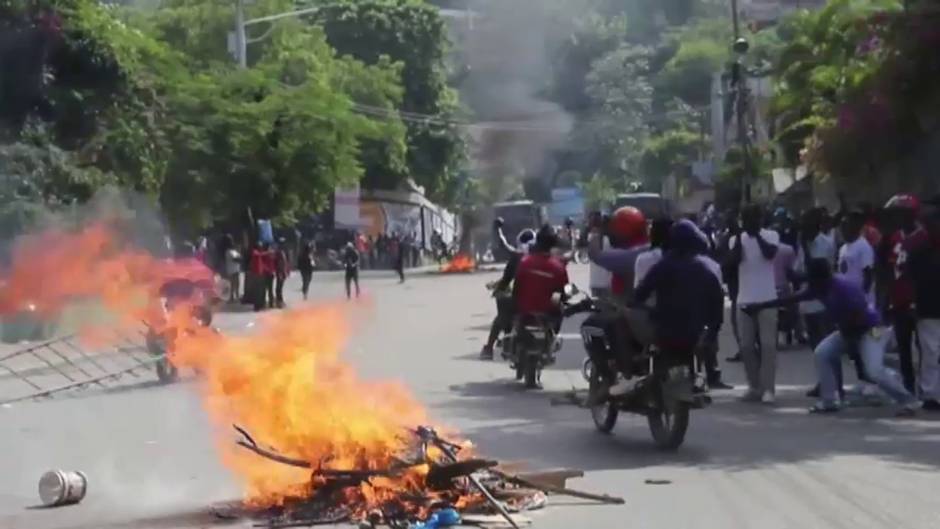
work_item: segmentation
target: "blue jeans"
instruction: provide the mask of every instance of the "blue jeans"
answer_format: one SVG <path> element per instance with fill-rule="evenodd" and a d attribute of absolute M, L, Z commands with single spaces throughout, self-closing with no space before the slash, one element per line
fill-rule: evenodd
<path fill-rule="evenodd" d="M 858 348 L 866 373 L 887 395 L 900 404 L 908 404 L 916 400 L 906 389 L 894 372 L 884 366 L 884 358 L 888 335 L 883 329 L 865 332 L 858 340 Z M 827 406 L 837 403 L 837 383 L 836 374 L 841 365 L 842 354 L 847 351 L 849 344 L 840 331 L 835 331 L 821 341 L 815 349 L 815 361 L 820 384 L 820 397 Z M 874 336 L 880 330 L 880 336 Z"/>

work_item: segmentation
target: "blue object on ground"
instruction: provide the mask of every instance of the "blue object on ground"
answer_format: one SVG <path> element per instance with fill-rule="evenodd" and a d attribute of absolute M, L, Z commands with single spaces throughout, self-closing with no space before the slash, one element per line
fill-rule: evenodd
<path fill-rule="evenodd" d="M 457 525 L 461 523 L 461 519 L 459 514 L 454 508 L 448 508 L 434 512 L 423 522 L 419 522 L 411 526 L 411 529 L 435 529 Z"/>

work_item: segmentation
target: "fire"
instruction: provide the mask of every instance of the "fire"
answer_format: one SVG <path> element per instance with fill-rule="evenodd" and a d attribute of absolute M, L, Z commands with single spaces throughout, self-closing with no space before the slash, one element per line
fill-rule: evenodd
<path fill-rule="evenodd" d="M 194 281 L 212 281 L 212 272 L 195 261 L 161 260 L 132 246 L 120 236 L 116 226 L 107 222 L 100 222 L 75 230 L 51 230 L 21 238 L 16 244 L 9 267 L 3 271 L 0 287 L 0 314 L 17 313 L 27 306 L 35 307 L 36 312 L 45 317 L 54 317 L 66 306 L 77 301 L 92 299 L 99 301 L 112 318 L 111 325 L 127 325 L 150 319 L 161 286 L 170 278 L 187 278 Z"/>
<path fill-rule="evenodd" d="M 245 482 L 246 504 L 259 507 L 279 506 L 311 497 L 326 481 L 308 470 L 271 462 L 233 444 L 231 424 L 242 426 L 266 446 L 271 446 L 285 456 L 308 463 L 311 469 L 322 471 L 362 471 L 395 469 L 403 457 L 413 461 L 414 427 L 427 423 L 427 412 L 399 382 L 362 380 L 341 356 L 350 334 L 350 313 L 339 305 L 311 307 L 281 312 L 261 320 L 250 335 L 224 335 L 197 323 L 184 302 L 158 321 L 175 330 L 169 356 L 178 367 L 193 368 L 201 378 L 200 388 L 210 417 L 224 434 L 219 436 L 221 460 Z M 42 315 L 52 316 L 75 300 L 95 299 L 114 316 L 111 325 L 137 324 L 142 319 L 152 324 L 162 285 L 169 279 L 211 280 L 211 272 L 197 263 L 161 260 L 123 241 L 117 226 L 103 221 L 80 229 L 51 231 L 21 239 L 0 284 L 0 314 L 16 312 L 33 303 Z M 424 481 L 430 466 L 419 463 L 397 473 L 373 478 L 342 489 L 346 504 L 362 510 L 409 497 L 434 497 Z M 469 499 L 451 498 L 459 505 Z"/>
<path fill-rule="evenodd" d="M 473 271 L 475 268 L 475 262 L 469 255 L 463 254 L 458 254 L 442 268 L 442 272 L 446 273 L 469 272 Z"/>
<path fill-rule="evenodd" d="M 202 374 L 205 402 L 213 420 L 228 433 L 233 423 L 245 428 L 262 443 L 272 446 L 286 456 L 309 462 L 313 468 L 336 470 L 378 470 L 390 468 L 409 446 L 408 429 L 426 421 L 425 410 L 402 385 L 393 382 L 363 381 L 340 356 L 351 330 L 347 312 L 337 307 L 326 306 L 285 311 L 263 320 L 256 333 L 246 336 L 226 336 L 199 328 L 177 342 L 173 359 L 178 366 L 195 368 Z M 309 497 L 318 484 L 309 471 L 276 464 L 235 446 L 228 435 L 222 444 L 223 461 L 245 481 L 248 502 L 257 506 L 283 505 L 288 500 Z M 356 503 L 372 506 L 403 491 L 420 489 L 427 468 L 417 467 L 395 478 L 376 478 L 358 487 Z"/>

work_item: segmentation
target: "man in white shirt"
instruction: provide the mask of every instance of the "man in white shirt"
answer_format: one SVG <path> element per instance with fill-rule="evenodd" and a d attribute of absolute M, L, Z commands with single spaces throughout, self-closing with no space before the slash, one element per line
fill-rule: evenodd
<path fill-rule="evenodd" d="M 839 250 L 838 269 L 841 274 L 863 288 L 866 293 L 866 297 L 869 303 L 874 307 L 874 267 L 875 259 L 874 250 L 865 238 L 860 236 L 865 222 L 862 213 L 852 211 L 844 218 L 841 227 L 841 231 L 845 242 Z"/>
<path fill-rule="evenodd" d="M 739 285 L 737 299 L 740 344 L 749 388 L 742 400 L 752 402 L 761 401 L 767 404 L 775 403 L 776 342 L 777 334 L 777 311 L 761 311 L 751 316 L 742 310 L 747 305 L 776 300 L 774 260 L 779 242 L 779 236 L 776 231 L 760 228 L 763 224 L 763 210 L 756 205 L 746 207 L 742 213 L 742 232 L 729 241 L 731 263 L 738 265 Z"/>

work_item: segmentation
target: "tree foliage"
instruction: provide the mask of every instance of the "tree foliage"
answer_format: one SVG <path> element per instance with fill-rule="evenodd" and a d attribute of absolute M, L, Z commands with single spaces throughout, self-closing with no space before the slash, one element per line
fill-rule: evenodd
<path fill-rule="evenodd" d="M 433 10 L 414 2 L 374 2 L 325 6 L 322 19 L 282 19 L 266 27 L 252 26 L 251 35 L 265 37 L 249 47 L 249 69 L 239 70 L 225 48 L 235 5 L 214 0 L 166 0 L 158 10 L 115 7 L 92 0 L 58 0 L 46 11 L 36 11 L 26 2 L 0 2 L 0 26 L 25 28 L 0 45 L 0 62 L 6 66 L 3 77 L 0 116 L 10 139 L 19 140 L 31 119 L 48 121 L 50 151 L 66 166 L 83 168 L 46 181 L 37 179 L 36 189 L 57 188 L 34 196 L 63 196 L 65 201 L 86 199 L 90 188 L 107 181 L 157 197 L 179 229 L 195 229 L 252 215 L 290 222 L 325 205 L 334 187 L 358 182 L 395 184 L 412 175 L 438 197 L 450 190 L 463 153 L 460 138 L 444 123 L 457 109 L 456 95 L 447 87 L 443 63 L 446 41 L 441 20 Z M 289 0 L 259 0 L 250 7 L 249 18 L 296 9 Z M 410 112 L 439 116 L 441 120 L 409 120 Z M 32 52 L 31 61 L 16 60 L 24 48 Z M 17 149 L 31 149 L 30 144 L 15 144 Z"/>
<path fill-rule="evenodd" d="M 874 175 L 880 166 L 898 158 L 913 144 L 936 129 L 937 122 L 925 117 L 937 115 L 940 105 L 940 59 L 936 51 L 940 45 L 940 19 L 935 12 L 915 2 L 906 11 L 898 0 L 837 0 L 816 13 L 803 13 L 790 20 L 781 30 L 785 45 L 778 63 L 777 90 L 773 110 L 784 126 L 779 139 L 786 148 L 788 162 L 808 161 L 817 171 L 839 177 L 865 178 Z"/>

